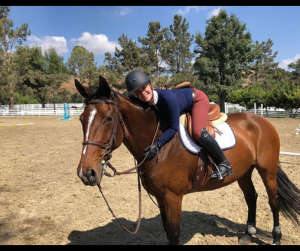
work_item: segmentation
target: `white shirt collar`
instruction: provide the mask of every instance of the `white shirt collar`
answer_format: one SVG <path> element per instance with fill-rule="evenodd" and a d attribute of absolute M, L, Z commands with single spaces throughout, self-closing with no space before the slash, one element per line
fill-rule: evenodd
<path fill-rule="evenodd" d="M 156 90 L 153 90 L 154 102 L 155 106 L 157 104 L 158 100 L 158 94 Z"/>

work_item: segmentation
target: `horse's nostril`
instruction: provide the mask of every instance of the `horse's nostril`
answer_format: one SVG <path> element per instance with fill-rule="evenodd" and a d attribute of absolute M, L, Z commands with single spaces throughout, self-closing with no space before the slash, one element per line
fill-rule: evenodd
<path fill-rule="evenodd" d="M 88 169 L 87 173 L 87 177 L 90 182 L 94 182 L 96 178 L 96 171 L 95 173 L 94 169 L 90 168 L 91 169 Z"/>
<path fill-rule="evenodd" d="M 90 167 L 87 171 L 87 177 L 95 176 L 95 171 L 91 168 Z"/>

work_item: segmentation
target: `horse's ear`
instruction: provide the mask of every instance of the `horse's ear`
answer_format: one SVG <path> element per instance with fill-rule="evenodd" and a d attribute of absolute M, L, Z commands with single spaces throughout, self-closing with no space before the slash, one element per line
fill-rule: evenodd
<path fill-rule="evenodd" d="M 107 81 L 104 77 L 100 75 L 99 78 L 99 90 L 101 90 L 102 94 L 103 92 L 105 96 L 109 98 L 110 98 L 111 94 L 111 89 Z"/>
<path fill-rule="evenodd" d="M 75 84 L 76 88 L 81 95 L 82 95 L 85 99 L 90 91 L 90 89 L 89 88 L 84 86 L 76 79 L 75 80 Z"/>

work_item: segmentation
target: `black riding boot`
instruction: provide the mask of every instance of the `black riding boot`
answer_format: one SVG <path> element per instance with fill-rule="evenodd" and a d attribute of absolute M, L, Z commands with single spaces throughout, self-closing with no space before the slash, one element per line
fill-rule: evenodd
<path fill-rule="evenodd" d="M 223 179 L 224 176 L 233 174 L 232 168 L 230 163 L 229 162 L 226 158 L 224 154 L 216 140 L 209 134 L 205 128 L 203 128 L 201 132 L 201 135 L 197 142 L 199 142 L 201 147 L 203 147 L 212 157 L 218 167 L 219 170 L 217 170 L 209 176 L 211 177 L 209 178 L 214 178 Z"/>

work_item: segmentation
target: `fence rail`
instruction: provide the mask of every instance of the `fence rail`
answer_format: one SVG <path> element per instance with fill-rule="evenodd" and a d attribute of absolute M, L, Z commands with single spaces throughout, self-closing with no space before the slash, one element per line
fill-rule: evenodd
<path fill-rule="evenodd" d="M 60 104 L 46 104 L 44 108 L 43 108 L 41 104 L 20 104 L 14 105 L 14 109 L 9 109 L 8 105 L 1 105 L 0 108 L 0 116 L 64 116 L 65 114 L 65 108 L 63 103 L 58 103 Z M 70 116 L 75 115 L 80 115 L 83 111 L 84 107 L 84 103 L 69 103 L 68 106 L 68 111 Z"/>
<path fill-rule="evenodd" d="M 64 109 L 56 109 L 56 110 L 45 108 L 43 109 L 36 109 L 28 110 L 18 109 L 14 109 L 10 110 L 0 109 L 0 116 L 64 116 Z M 80 115 L 83 111 L 83 108 L 70 108 L 70 116 L 76 115 Z"/>
<path fill-rule="evenodd" d="M 21 105 L 14 105 L 15 109 L 9 110 L 8 106 L 0 105 L 0 116 L 63 116 L 65 111 L 64 110 L 64 104 L 46 104 L 44 109 L 41 104 L 25 104 Z M 227 103 L 225 107 L 226 114 L 229 114 L 239 112 L 250 112 L 255 113 L 264 117 L 271 118 L 300 118 L 300 110 L 292 113 L 288 111 L 281 109 L 278 110 L 254 109 L 247 110 L 243 107 L 235 104 L 231 104 Z M 69 112 L 70 116 L 76 115 L 80 115 L 83 111 L 84 107 L 84 103 L 69 103 Z"/>

